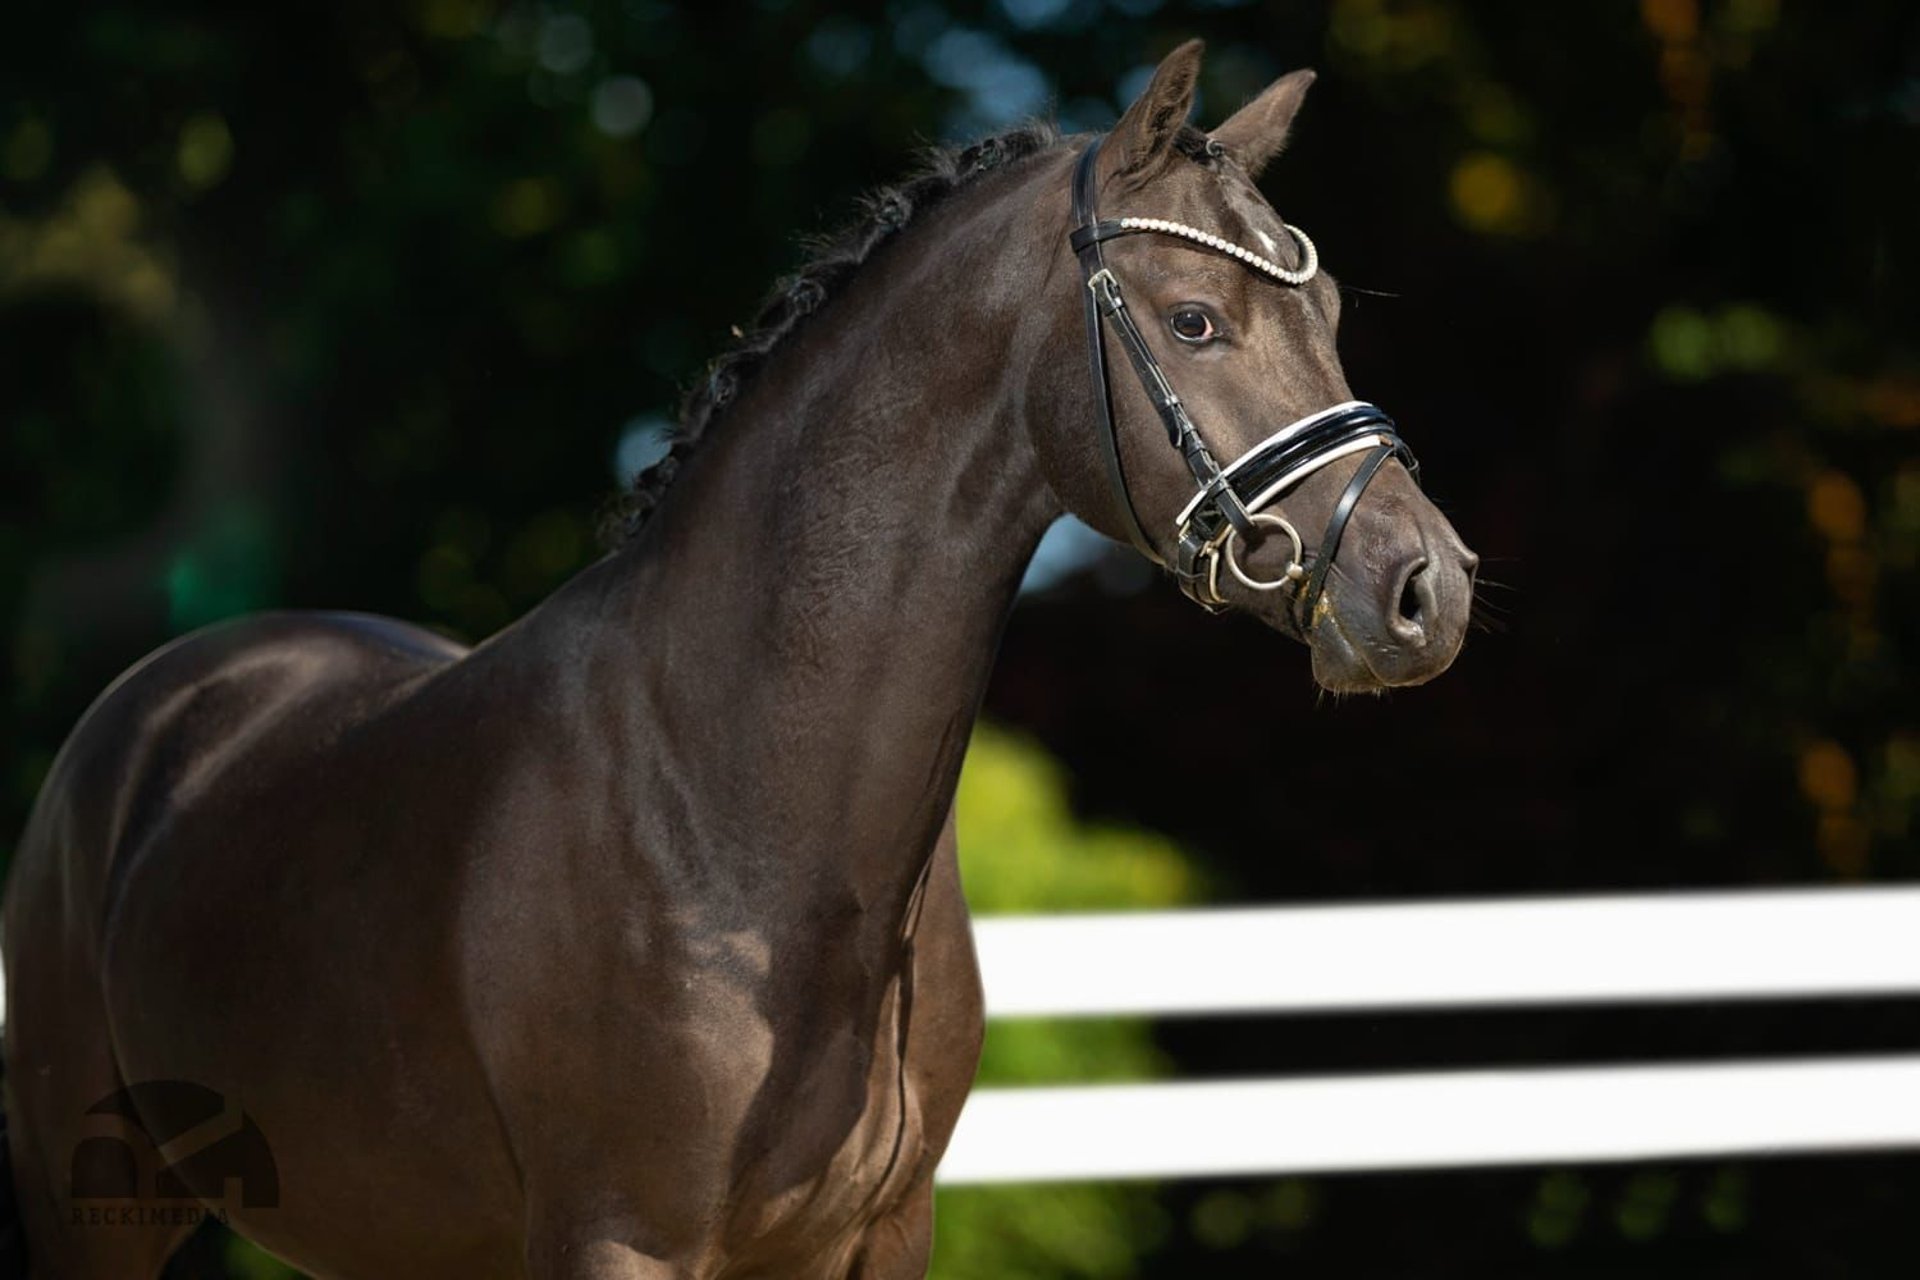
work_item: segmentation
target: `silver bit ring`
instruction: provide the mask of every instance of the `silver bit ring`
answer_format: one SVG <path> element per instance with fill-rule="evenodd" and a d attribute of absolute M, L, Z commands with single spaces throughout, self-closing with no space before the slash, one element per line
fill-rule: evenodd
<path fill-rule="evenodd" d="M 1252 524 L 1273 526 L 1285 533 L 1292 545 L 1291 559 L 1281 577 L 1272 581 L 1257 580 L 1248 575 L 1238 564 L 1234 551 L 1234 544 L 1239 535 L 1238 529 L 1231 529 L 1223 544 L 1224 557 L 1230 572 L 1241 584 L 1254 591 L 1273 591 L 1302 581 L 1306 576 L 1303 544 L 1299 534 L 1291 523 L 1279 516 L 1268 513 L 1258 513 L 1250 517 Z"/>

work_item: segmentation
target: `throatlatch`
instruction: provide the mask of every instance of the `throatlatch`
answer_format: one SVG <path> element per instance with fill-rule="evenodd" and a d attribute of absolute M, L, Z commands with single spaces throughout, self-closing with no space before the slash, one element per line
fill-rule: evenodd
<path fill-rule="evenodd" d="M 1168 234 L 1223 253 L 1284 285 L 1298 286 L 1313 278 L 1319 264 L 1313 242 L 1295 227 L 1285 226 L 1299 248 L 1302 266 L 1292 269 L 1201 229 L 1162 219 L 1126 217 L 1102 222 L 1096 213 L 1095 177 L 1101 139 L 1097 137 L 1081 154 L 1074 173 L 1072 247 L 1082 267 L 1088 348 L 1103 429 L 1102 440 L 1110 482 L 1119 496 L 1130 540 L 1147 558 L 1173 573 L 1185 595 L 1213 613 L 1227 607 L 1218 580 L 1222 562 L 1239 582 L 1257 592 L 1295 587 L 1294 618 L 1302 633 L 1309 628 L 1345 528 L 1368 485 L 1389 458 L 1398 457 L 1417 481 L 1418 464 L 1390 418 L 1377 406 L 1356 400 L 1333 406 L 1286 425 L 1222 469 L 1206 445 L 1128 309 L 1119 282 L 1104 262 L 1102 242 L 1129 234 Z M 1172 564 L 1158 552 L 1146 532 L 1130 494 L 1115 421 L 1104 339 L 1105 329 L 1111 328 L 1160 418 L 1169 441 L 1185 460 L 1199 491 L 1176 518 Z M 1282 516 L 1262 510 L 1309 476 L 1340 457 L 1367 451 L 1339 499 L 1310 563 L 1294 526 Z M 1283 576 L 1270 582 L 1253 578 L 1240 565 L 1233 550 L 1236 537 L 1251 544 L 1258 526 L 1282 531 L 1293 547 Z"/>

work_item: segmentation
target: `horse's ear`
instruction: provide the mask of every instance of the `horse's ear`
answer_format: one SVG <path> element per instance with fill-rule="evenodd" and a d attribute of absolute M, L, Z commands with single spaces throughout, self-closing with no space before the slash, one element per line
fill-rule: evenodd
<path fill-rule="evenodd" d="M 1213 131 L 1211 137 L 1226 148 L 1251 177 L 1257 178 L 1270 160 L 1281 152 L 1287 141 L 1291 125 L 1316 74 L 1311 69 L 1301 69 L 1283 76 Z"/>
<path fill-rule="evenodd" d="M 1101 163 L 1104 177 L 1143 179 L 1152 175 L 1171 152 L 1173 142 L 1191 112 L 1204 46 L 1202 40 L 1192 39 L 1177 47 L 1158 65 L 1146 90 L 1124 113 L 1103 145 Z"/>

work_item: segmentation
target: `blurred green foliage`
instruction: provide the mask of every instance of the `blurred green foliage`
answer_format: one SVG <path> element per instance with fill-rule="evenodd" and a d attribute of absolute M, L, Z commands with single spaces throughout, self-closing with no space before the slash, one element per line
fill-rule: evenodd
<path fill-rule="evenodd" d="M 300 1280 L 301 1273 L 261 1250 L 243 1237 L 236 1234 L 225 1234 L 221 1260 L 233 1280 Z"/>

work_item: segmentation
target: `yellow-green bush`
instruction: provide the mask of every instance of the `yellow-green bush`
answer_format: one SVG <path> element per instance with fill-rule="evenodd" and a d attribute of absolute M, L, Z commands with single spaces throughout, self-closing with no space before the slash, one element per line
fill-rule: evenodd
<path fill-rule="evenodd" d="M 1148 832 L 1083 824 L 1071 814 L 1061 768 L 1037 746 L 989 725 L 975 732 L 959 789 L 958 826 L 964 882 L 972 908 L 980 914 L 1163 907 L 1193 900 L 1199 889 L 1196 873 L 1172 842 Z M 1143 1186 L 1065 1185 L 948 1188 L 938 1193 L 935 1280 L 1097 1280 L 1134 1275 L 1136 1259 L 1166 1228 L 1150 1193 Z M 1014 1020 L 990 1026 L 978 1078 L 982 1086 L 1144 1078 L 1165 1073 L 1146 1026 L 1135 1019 Z"/>

